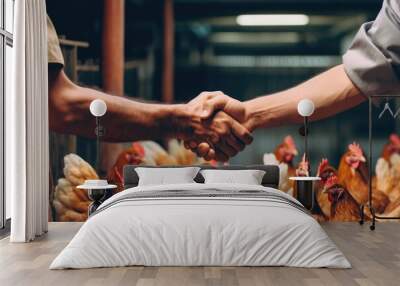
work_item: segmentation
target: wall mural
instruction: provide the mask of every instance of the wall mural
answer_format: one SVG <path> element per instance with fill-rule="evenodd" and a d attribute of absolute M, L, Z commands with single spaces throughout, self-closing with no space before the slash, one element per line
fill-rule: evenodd
<path fill-rule="evenodd" d="M 322 179 L 314 185 L 315 203 L 313 210 L 313 216 L 319 221 L 360 221 L 360 206 L 368 202 L 368 163 L 365 153 L 360 145 L 352 142 L 345 151 L 344 149 L 338 166 L 332 166 L 327 158 L 321 158 L 318 167 L 311 171 Z M 53 216 L 57 221 L 86 221 L 88 207 L 91 202 L 85 190 L 81 190 L 76 187 L 89 179 L 97 179 L 98 175 L 92 166 L 76 154 L 69 154 L 64 157 L 63 177 L 58 179 L 56 186 L 54 187 Z M 166 150 L 157 143 L 149 141 L 134 142 L 121 153 L 107 175 L 108 181 L 118 186 L 114 193 L 123 191 L 123 166 L 127 164 L 160 166 L 167 165 L 182 165 L 213 164 L 217 162 L 206 162 L 184 148 L 183 144 L 175 140 L 171 140 Z M 372 203 L 377 213 L 383 216 L 400 216 L 400 136 L 396 134 L 391 134 L 383 148 L 375 166 L 375 174 L 372 179 L 373 190 Z M 291 136 L 286 136 L 281 143 L 270 153 L 263 154 L 264 164 L 277 164 L 280 168 L 280 179 L 279 190 L 296 197 L 296 191 L 293 182 L 288 179 L 292 176 L 306 176 L 308 168 L 304 158 L 297 164 L 293 163 L 299 156 L 295 141 Z M 366 207 L 366 220 L 371 216 Z"/>

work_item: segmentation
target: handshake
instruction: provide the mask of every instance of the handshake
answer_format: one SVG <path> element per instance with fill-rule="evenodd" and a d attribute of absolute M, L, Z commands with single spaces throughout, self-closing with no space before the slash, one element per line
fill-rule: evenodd
<path fill-rule="evenodd" d="M 245 103 L 232 98 L 219 91 L 214 92 L 203 92 L 186 104 L 175 105 L 176 108 L 174 113 L 172 126 L 176 127 L 173 133 L 178 138 L 184 141 L 185 147 L 191 150 L 201 157 L 207 160 L 215 160 L 224 162 L 244 149 L 246 145 L 250 144 L 253 139 L 251 135 L 252 127 L 251 121 Z"/>

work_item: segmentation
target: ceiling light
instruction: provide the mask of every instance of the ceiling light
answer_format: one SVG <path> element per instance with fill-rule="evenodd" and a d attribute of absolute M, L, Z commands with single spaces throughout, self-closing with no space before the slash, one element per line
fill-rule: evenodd
<path fill-rule="evenodd" d="M 236 19 L 238 25 L 245 26 L 303 26 L 309 24 L 309 16 L 302 14 L 259 14 L 257 15 L 239 15 Z"/>

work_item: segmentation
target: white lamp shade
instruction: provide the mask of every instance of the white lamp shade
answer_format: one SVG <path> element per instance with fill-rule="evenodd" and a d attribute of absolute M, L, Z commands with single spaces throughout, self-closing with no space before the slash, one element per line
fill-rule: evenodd
<path fill-rule="evenodd" d="M 107 110 L 107 106 L 105 102 L 103 100 L 99 99 L 96 99 L 92 101 L 90 105 L 90 111 L 93 116 L 99 117 L 103 116 L 106 112 Z"/>
<path fill-rule="evenodd" d="M 299 114 L 304 117 L 308 117 L 312 115 L 314 111 L 315 107 L 313 101 L 312 101 L 308 99 L 302 99 L 298 104 L 297 109 Z"/>

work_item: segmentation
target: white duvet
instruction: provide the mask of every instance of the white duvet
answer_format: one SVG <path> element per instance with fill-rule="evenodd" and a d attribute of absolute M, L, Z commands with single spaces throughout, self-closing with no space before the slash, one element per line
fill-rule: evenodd
<path fill-rule="evenodd" d="M 279 266 L 351 268 L 350 264 L 316 221 L 309 215 L 291 204 L 282 203 L 283 200 L 299 203 L 289 196 L 275 189 L 251 185 L 211 184 L 195 184 L 189 184 L 137 187 L 126 190 L 112 197 L 100 206 L 98 213 L 89 218 L 72 240 L 51 264 L 50 269 L 108 267 L 135 265 L 158 266 Z M 204 192 L 211 191 L 249 191 L 263 191 L 274 197 L 281 197 L 282 201 L 250 197 L 198 197 L 144 198 L 129 200 L 130 196 L 139 194 L 136 192 L 157 191 L 162 192 L 175 190 Z"/>

